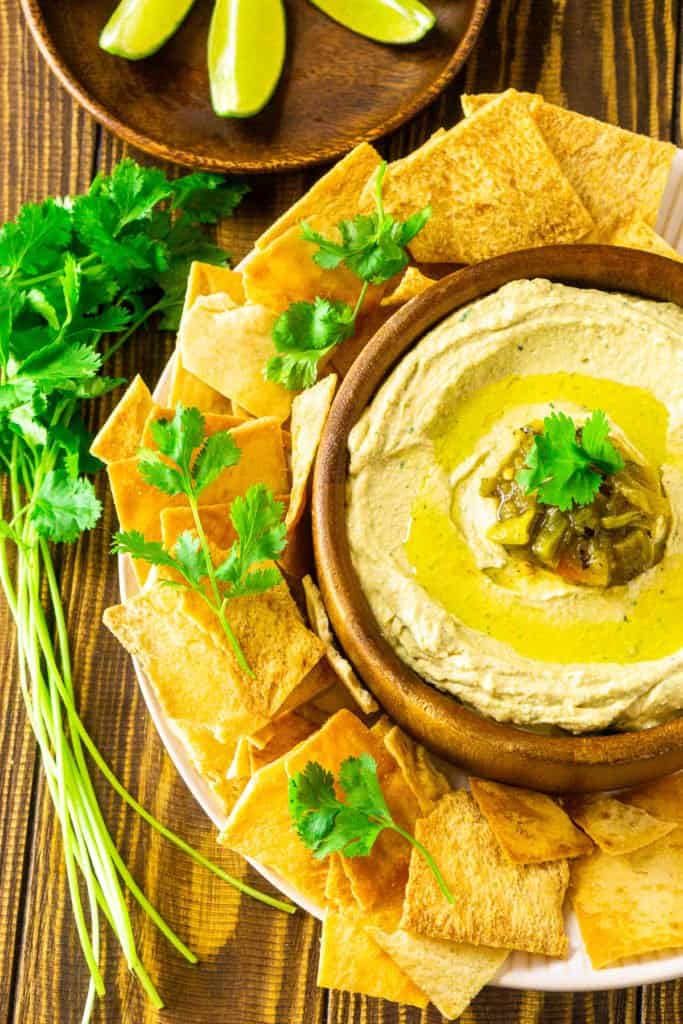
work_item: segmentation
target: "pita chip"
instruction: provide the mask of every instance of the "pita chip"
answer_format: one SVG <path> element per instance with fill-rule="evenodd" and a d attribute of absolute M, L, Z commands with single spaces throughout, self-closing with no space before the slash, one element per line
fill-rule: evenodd
<path fill-rule="evenodd" d="M 593 967 L 597 969 L 627 958 L 683 946 L 683 828 L 679 827 L 668 835 L 633 852 L 614 856 L 600 850 L 571 864 L 571 898 L 585 945 Z"/>
<path fill-rule="evenodd" d="M 620 799 L 636 807 L 640 807 L 662 820 L 675 822 L 683 828 L 683 771 L 664 777 L 621 794 Z"/>
<path fill-rule="evenodd" d="M 319 986 L 390 1000 L 398 1003 L 425 1008 L 429 998 L 400 969 L 394 960 L 381 949 L 361 924 L 329 909 L 323 921 L 321 946 L 317 982 Z"/>
<path fill-rule="evenodd" d="M 503 853 L 490 827 L 471 794 L 461 790 L 444 796 L 431 813 L 417 822 L 415 835 L 430 851 L 455 898 L 455 904 L 448 903 L 428 865 L 415 850 L 412 855 L 401 928 L 436 938 L 500 949 L 516 949 L 548 956 L 566 957 L 569 946 L 564 930 L 562 908 L 570 874 L 565 860 L 524 866 L 511 863 Z"/>
<path fill-rule="evenodd" d="M 263 369 L 275 353 L 272 332 L 277 316 L 262 305 L 248 303 L 237 307 L 227 295 L 212 295 L 198 298 L 192 307 L 184 314 L 178 338 L 178 348 L 183 366 L 226 398 L 234 401 L 254 416 L 274 416 L 280 423 L 287 419 L 290 413 L 292 394 L 282 386 L 264 378 Z"/>
<path fill-rule="evenodd" d="M 244 703 L 253 708 L 268 721 L 310 699 L 326 682 L 325 678 L 320 679 L 316 671 L 324 653 L 324 647 L 316 636 L 306 627 L 285 582 L 262 593 L 236 598 L 229 602 L 228 614 L 230 625 L 242 649 L 253 674 L 249 679 L 237 670 Z M 232 651 L 214 613 L 196 593 L 190 593 L 187 605 L 188 613 L 196 623 L 212 636 L 215 642 L 223 645 L 232 659 Z M 261 722 L 256 728 L 242 730 L 241 734 L 247 736 L 261 728 L 265 722 Z M 218 561 L 228 553 L 220 552 Z"/>
<path fill-rule="evenodd" d="M 219 621 L 197 593 L 157 583 L 120 606 L 105 611 L 104 623 L 141 663 L 156 690 L 168 717 L 211 726 L 218 738 L 225 741 L 252 734 L 281 713 L 311 698 L 309 678 L 325 651 L 318 638 L 306 628 L 285 583 L 259 594 L 236 598 L 230 602 L 229 622 L 254 675 L 248 677 L 242 672 Z M 282 644 L 282 636 L 287 636 L 287 645 Z"/>
<path fill-rule="evenodd" d="M 312 301 L 319 296 L 354 306 L 358 297 L 361 283 L 356 275 L 343 264 L 333 269 L 322 268 L 312 259 L 318 250 L 317 244 L 303 239 L 300 226 L 296 224 L 286 230 L 261 250 L 256 250 L 244 267 L 245 288 L 250 302 L 280 313 L 296 301 Z M 378 305 L 384 291 L 384 286 L 370 286 L 363 304 L 366 309 Z M 312 216 L 306 221 L 312 229 L 335 238 L 336 232 L 327 230 L 320 217 Z"/>
<path fill-rule="evenodd" d="M 513 250 L 547 244 L 572 243 L 586 237 L 595 224 L 576 192 L 563 173 L 524 101 L 511 89 L 438 138 L 433 139 L 407 157 L 389 165 L 384 181 L 384 203 L 388 211 L 403 220 L 429 203 L 433 215 L 409 246 L 413 258 L 419 261 L 473 263 Z M 373 181 L 362 199 L 369 206 Z"/>
<path fill-rule="evenodd" d="M 272 726 L 272 737 L 261 747 L 250 745 L 249 749 L 250 769 L 251 774 L 293 750 L 298 744 L 316 732 L 318 727 L 296 712 L 290 712 L 275 720 Z"/>
<path fill-rule="evenodd" d="M 234 743 L 219 740 L 209 726 L 177 720 L 172 720 L 171 726 L 183 744 L 194 767 L 202 777 L 217 799 L 224 814 L 228 815 L 247 783 L 248 778 L 229 780 L 227 775 L 233 755 Z"/>
<path fill-rule="evenodd" d="M 292 455 L 291 459 L 292 485 L 291 497 L 286 519 L 288 531 L 295 527 L 300 519 L 306 504 L 310 477 L 324 428 L 336 389 L 337 379 L 336 374 L 329 374 L 310 388 L 302 392 L 293 399 L 291 412 Z"/>
<path fill-rule="evenodd" d="M 186 730 L 190 726 L 210 727 L 219 741 L 228 744 L 242 734 L 257 731 L 269 718 L 248 698 L 247 687 L 237 667 L 234 656 L 216 632 L 209 636 L 188 613 L 188 605 L 196 595 L 157 584 L 130 599 L 126 604 L 106 609 L 103 622 L 130 653 L 138 659 L 144 672 L 154 689 L 165 713 L 169 718 L 183 722 Z"/>
<path fill-rule="evenodd" d="M 392 959 L 397 965 L 429 998 L 443 1016 L 449 1019 L 459 1018 L 481 989 L 492 980 L 509 955 L 508 951 L 414 935 L 401 929 L 388 933 L 371 926 L 367 929 L 372 938 Z"/>
<path fill-rule="evenodd" d="M 330 171 L 318 180 L 306 194 L 287 210 L 255 242 L 257 248 L 263 249 L 293 226 L 297 226 L 303 221 L 315 217 L 320 225 L 319 230 L 330 232 L 340 221 L 353 218 L 358 211 L 359 198 L 367 181 L 380 162 L 380 157 L 374 148 L 367 143 L 361 143 L 332 167 Z"/>
<path fill-rule="evenodd" d="M 618 799 L 603 795 L 570 796 L 564 799 L 564 806 L 570 816 L 591 838 L 605 853 L 615 855 L 630 853 L 652 843 L 673 831 L 677 827 L 675 822 L 663 821 L 641 808 L 627 804 Z"/>
<path fill-rule="evenodd" d="M 477 778 L 470 778 L 470 785 L 472 794 L 490 826 L 505 855 L 515 864 L 534 864 L 580 856 L 592 851 L 593 845 L 590 839 L 574 825 L 568 814 L 549 795 Z"/>
<path fill-rule="evenodd" d="M 226 774 L 228 779 L 233 780 L 240 778 L 245 779 L 249 779 L 252 774 L 250 756 L 250 745 L 247 736 L 240 736 L 236 745 L 233 758 L 229 766 Z"/>
<path fill-rule="evenodd" d="M 308 617 L 313 630 L 325 645 L 327 658 L 338 677 L 361 709 L 366 714 L 372 714 L 378 710 L 379 706 L 368 690 L 361 683 L 349 662 L 341 656 L 335 645 L 329 620 L 320 591 L 309 575 L 302 580 Z"/>
<path fill-rule="evenodd" d="M 620 224 L 606 240 L 612 245 L 641 250 L 654 253 L 674 260 L 681 261 L 683 257 L 671 246 L 648 224 L 642 220 L 633 220 Z"/>
<path fill-rule="evenodd" d="M 89 452 L 106 464 L 136 455 L 140 446 L 146 420 L 153 407 L 153 400 L 150 392 L 140 375 L 136 375 L 124 394 L 92 442 Z"/>
<path fill-rule="evenodd" d="M 620 794 L 620 800 L 642 810 L 662 821 L 675 822 L 678 827 L 667 835 L 631 853 L 614 856 L 600 851 L 571 865 L 572 878 L 570 892 L 582 935 L 593 966 L 597 968 L 631 957 L 683 946 L 683 771 Z"/>
<path fill-rule="evenodd" d="M 328 858 L 329 868 L 326 883 L 325 897 L 327 905 L 346 916 L 358 917 L 359 907 L 354 898 L 349 879 L 345 871 L 343 862 L 344 858 L 339 853 L 331 853 Z"/>
<path fill-rule="evenodd" d="M 200 506 L 199 517 L 203 528 L 210 543 L 223 550 L 229 549 L 238 537 L 230 519 L 230 504 Z M 161 538 L 165 548 L 171 551 L 182 533 L 189 530 L 195 532 L 194 519 L 190 507 L 163 508 L 160 515 L 161 527 Z"/>
<path fill-rule="evenodd" d="M 435 279 L 427 277 L 417 267 L 409 266 L 393 291 L 381 300 L 381 306 L 397 307 L 404 304 L 423 292 L 436 283 Z"/>
<path fill-rule="evenodd" d="M 192 374 L 183 366 L 180 353 L 177 349 L 173 356 L 172 374 L 169 391 L 168 400 L 171 407 L 175 408 L 179 401 L 185 407 L 195 407 L 206 413 L 213 413 L 225 415 L 232 413 L 232 405 L 230 400 Z"/>
<path fill-rule="evenodd" d="M 326 879 L 328 867 L 326 861 L 316 859 L 311 852 L 301 841 L 291 823 L 288 800 L 288 779 L 281 759 L 264 767 L 253 776 L 234 808 L 218 841 L 246 857 L 252 858 L 275 872 L 305 898 L 321 908 L 324 904 Z"/>
<path fill-rule="evenodd" d="M 602 239 L 620 222 L 640 220 L 654 228 L 676 149 L 674 145 L 617 127 L 546 102 L 538 95 L 519 92 L 518 97 L 527 107 L 564 173 L 597 225 Z M 462 97 L 465 113 L 473 115 L 499 97 L 489 95 Z"/>
<path fill-rule="evenodd" d="M 185 295 L 183 316 L 189 311 L 200 296 L 223 295 L 231 304 L 240 305 L 246 301 L 241 272 L 224 267 L 194 261 L 191 265 Z M 183 364 L 179 349 L 176 349 L 173 359 L 173 366 L 168 401 L 174 409 L 179 401 L 186 407 L 196 407 L 206 413 L 228 414 L 232 412 L 231 401 L 211 386 L 190 372 Z"/>
<path fill-rule="evenodd" d="M 426 750 L 407 736 L 398 726 L 392 726 L 383 738 L 385 745 L 400 768 L 406 782 L 417 800 L 422 815 L 427 815 L 432 811 L 440 799 L 451 790 L 449 781 L 444 774 L 437 769 Z"/>
<path fill-rule="evenodd" d="M 200 261 L 193 261 L 190 267 L 184 301 L 184 311 L 189 310 L 200 296 L 206 296 L 226 293 L 237 306 L 246 302 L 242 273 L 227 267 L 204 263 Z"/>

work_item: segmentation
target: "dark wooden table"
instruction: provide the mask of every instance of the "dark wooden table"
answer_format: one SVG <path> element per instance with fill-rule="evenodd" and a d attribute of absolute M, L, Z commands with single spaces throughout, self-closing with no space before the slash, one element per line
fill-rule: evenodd
<path fill-rule="evenodd" d="M 143 956 L 169 1007 L 161 1016 L 150 1009 L 113 943 L 104 944 L 107 995 L 94 1017 L 101 1024 L 148 1024 L 157 1019 L 180 1024 L 439 1024 L 439 1015 L 315 988 L 319 925 L 302 913 L 291 919 L 250 902 L 193 865 L 121 807 L 106 786 L 99 789 L 114 834 L 138 881 L 202 961 L 190 968 L 138 917 Z M 488 22 L 466 70 L 432 108 L 380 145 L 384 154 L 394 159 L 420 144 L 439 124 L 451 125 L 461 116 L 459 98 L 462 91 L 499 90 L 508 86 L 542 91 L 549 100 L 654 136 L 679 142 L 683 3 L 672 0 L 494 0 Z M 21 1024 L 78 1024 L 88 979 L 68 906 L 59 838 L 17 685 L 12 632 L 4 607 L 0 611 L 0 1021 Z M 236 875 L 251 877 L 243 862 L 216 847 L 214 831 L 185 788 L 163 750 L 137 688 L 129 658 L 101 625 L 102 610 L 118 598 L 115 564 L 107 553 L 115 519 L 103 478 L 99 486 L 106 510 L 98 529 L 65 555 L 58 568 L 72 636 L 81 706 L 88 727 L 120 777 L 152 812 Z M 22 202 L 84 189 L 97 171 L 108 171 L 128 150 L 77 107 L 52 76 L 31 41 L 16 0 L 0 0 L 0 218 L 13 217 Z M 462 1019 L 469 1024 L 608 1024 L 676 1024 L 683 1021 L 683 982 L 635 990 L 573 995 L 485 989 Z M 265 225 L 302 193 L 316 175 L 300 173 L 253 180 L 253 192 L 225 233 L 227 247 L 240 259 Z M 118 358 L 114 374 L 129 377 L 137 370 L 154 383 L 171 350 L 171 337 L 142 332 Z M 115 400 L 110 396 L 92 408 L 92 427 L 103 420 Z"/>

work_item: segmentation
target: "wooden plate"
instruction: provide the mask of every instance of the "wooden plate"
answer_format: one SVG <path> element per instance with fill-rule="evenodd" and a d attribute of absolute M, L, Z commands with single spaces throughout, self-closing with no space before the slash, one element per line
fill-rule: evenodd
<path fill-rule="evenodd" d="M 98 48 L 98 35 L 115 6 L 114 0 L 20 0 L 30 27 L 47 61 L 69 91 L 91 114 L 117 135 L 160 158 L 207 169 L 235 172 L 262 172 L 290 169 L 334 159 L 363 140 L 371 140 L 398 127 L 431 101 L 464 64 L 484 20 L 491 0 L 429 0 L 438 24 L 421 43 L 407 47 L 389 47 L 369 41 L 340 26 L 304 0 L 287 0 L 288 52 L 282 80 L 271 103 L 259 116 L 248 120 L 217 118 L 211 110 L 206 62 L 206 41 L 212 5 L 208 0 L 199 0 L 178 32 L 159 53 L 143 61 L 131 62 L 110 55 Z"/>
<path fill-rule="evenodd" d="M 470 773 L 548 792 L 580 792 L 617 789 L 632 786 L 683 768 L 683 717 L 642 732 L 583 736 L 545 736 L 480 716 L 423 680 L 401 660 L 382 636 L 351 563 L 345 520 L 345 497 L 348 434 L 388 373 L 421 337 L 448 314 L 514 280 L 539 277 L 584 287 L 623 291 L 652 299 L 683 303 L 683 266 L 677 262 L 639 251 L 605 246 L 563 246 L 532 249 L 490 260 L 448 276 L 400 310 L 380 330 L 353 365 L 335 399 L 316 461 L 312 507 L 315 554 L 319 580 L 334 629 L 349 658 L 389 715 L 424 744 Z"/>

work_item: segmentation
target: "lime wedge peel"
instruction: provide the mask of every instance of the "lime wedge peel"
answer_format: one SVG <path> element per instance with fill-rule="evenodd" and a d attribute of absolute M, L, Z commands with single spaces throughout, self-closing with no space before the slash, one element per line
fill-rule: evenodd
<path fill-rule="evenodd" d="M 99 41 L 100 47 L 111 54 L 131 60 L 138 60 L 150 56 L 160 49 L 177 30 L 193 5 L 194 0 L 123 0 L 116 8 L 101 33 Z"/>
<path fill-rule="evenodd" d="M 212 104 L 216 114 L 225 117 L 249 117 L 259 112 L 268 103 L 279 81 L 285 59 L 286 43 L 286 20 L 282 0 L 216 0 L 211 22 L 208 41 L 208 62 Z"/>
<path fill-rule="evenodd" d="M 420 41 L 434 25 L 436 20 L 435 15 L 423 4 L 417 0 L 309 0 L 313 5 L 341 24 L 355 32 L 378 42 L 390 44 L 410 44 Z"/>

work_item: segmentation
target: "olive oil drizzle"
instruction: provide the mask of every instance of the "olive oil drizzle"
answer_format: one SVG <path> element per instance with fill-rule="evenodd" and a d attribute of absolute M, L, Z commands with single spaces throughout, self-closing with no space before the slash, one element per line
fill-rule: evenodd
<path fill-rule="evenodd" d="M 601 615 L 595 615 L 595 595 L 584 595 L 570 589 L 568 596 L 537 604 L 495 584 L 477 565 L 472 551 L 446 511 L 439 510 L 426 493 L 416 501 L 405 551 L 419 584 L 450 613 L 468 627 L 512 647 L 520 655 L 537 660 L 559 663 L 633 663 L 659 659 L 675 652 L 683 645 L 683 557 L 667 558 L 643 577 L 636 588 L 612 587 L 599 595 Z M 493 426 L 501 413 L 517 405 L 570 401 L 588 408 L 601 407 L 652 464 L 658 466 L 667 461 L 667 409 L 648 391 L 607 380 L 575 374 L 550 374 L 525 377 L 508 377 L 479 390 L 471 398 L 459 403 L 457 415 L 440 425 L 435 444 L 438 461 L 449 471 L 472 453 L 477 442 Z"/>

